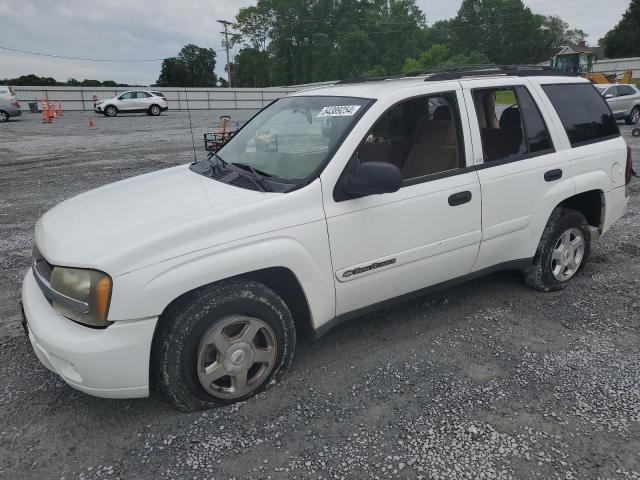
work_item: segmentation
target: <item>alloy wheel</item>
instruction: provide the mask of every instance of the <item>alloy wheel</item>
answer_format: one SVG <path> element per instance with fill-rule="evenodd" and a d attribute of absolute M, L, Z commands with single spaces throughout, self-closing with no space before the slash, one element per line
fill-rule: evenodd
<path fill-rule="evenodd" d="M 584 258 L 585 248 L 585 241 L 584 236 L 581 230 L 576 228 L 571 228 L 564 232 L 557 241 L 553 249 L 551 260 L 551 267 L 552 273 L 555 279 L 563 282 L 569 280 L 579 269 Z"/>
<path fill-rule="evenodd" d="M 231 399 L 245 396 L 260 386 L 269 375 L 275 365 L 277 348 L 275 334 L 269 325 L 263 321 L 255 318 L 239 315 L 226 317 L 215 330 L 206 335 L 199 348 L 197 360 L 197 370 L 199 379 L 202 386 L 209 394 L 222 399 Z"/>

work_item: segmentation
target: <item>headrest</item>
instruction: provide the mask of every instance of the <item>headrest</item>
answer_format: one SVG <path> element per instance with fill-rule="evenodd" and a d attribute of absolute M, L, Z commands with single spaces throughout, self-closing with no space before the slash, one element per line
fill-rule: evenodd
<path fill-rule="evenodd" d="M 451 110 L 449 106 L 447 105 L 441 105 L 436 108 L 433 115 L 433 120 L 450 121 L 452 120 Z"/>
<path fill-rule="evenodd" d="M 515 107 L 510 107 L 503 112 L 500 117 L 500 128 L 503 130 L 512 130 L 521 129 L 521 120 L 520 115 L 519 108 Z"/>
<path fill-rule="evenodd" d="M 449 145 L 455 145 L 456 141 L 456 134 L 453 122 L 440 120 L 424 120 L 421 125 L 417 137 L 417 143 L 422 144 Z"/>

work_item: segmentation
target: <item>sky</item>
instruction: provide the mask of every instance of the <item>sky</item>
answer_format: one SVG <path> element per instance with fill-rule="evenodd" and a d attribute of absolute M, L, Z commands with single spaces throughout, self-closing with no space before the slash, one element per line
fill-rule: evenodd
<path fill-rule="evenodd" d="M 215 20 L 222 19 L 233 21 L 239 9 L 255 3 L 254 0 L 38 0 L 0 0 L 0 47 L 82 58 L 129 60 L 151 60 L 175 56 L 184 45 L 190 43 L 217 50 L 217 74 L 224 74 L 225 53 L 222 48 L 221 26 Z M 155 82 L 160 72 L 161 61 L 127 62 L 100 62 L 58 59 L 0 50 L 0 78 L 11 78 L 32 73 L 42 76 L 51 76 L 62 82 L 70 77 L 80 79 L 114 80 L 121 83 L 148 85 Z M 588 44 L 593 45 L 621 19 L 631 0 L 523 0 L 536 13 L 560 16 L 574 28 L 579 28 L 588 33 Z M 429 23 L 455 16 L 462 0 L 417 0 Z"/>

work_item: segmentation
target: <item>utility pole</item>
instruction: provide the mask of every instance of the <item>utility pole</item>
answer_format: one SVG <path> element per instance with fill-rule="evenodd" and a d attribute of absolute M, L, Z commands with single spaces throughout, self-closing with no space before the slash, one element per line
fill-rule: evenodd
<path fill-rule="evenodd" d="M 224 46 L 226 50 L 227 69 L 228 83 L 228 87 L 231 88 L 231 72 L 229 52 L 230 46 L 228 38 L 229 33 L 227 28 L 233 23 L 225 20 L 216 20 L 223 25 L 224 29 L 222 33 L 225 37 Z"/>

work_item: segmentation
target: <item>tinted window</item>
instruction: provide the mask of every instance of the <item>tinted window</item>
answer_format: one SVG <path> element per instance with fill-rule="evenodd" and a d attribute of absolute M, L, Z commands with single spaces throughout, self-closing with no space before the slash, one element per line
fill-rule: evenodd
<path fill-rule="evenodd" d="M 621 85 L 617 87 L 618 89 L 618 95 L 621 96 L 625 96 L 632 95 L 635 93 L 631 86 Z"/>
<path fill-rule="evenodd" d="M 133 92 L 127 92 L 119 97 L 120 100 L 126 100 L 134 98 L 133 96 Z"/>
<path fill-rule="evenodd" d="M 552 151 L 553 147 L 547 127 L 535 102 L 528 91 L 525 87 L 516 87 L 516 90 L 519 102 L 521 114 L 524 124 L 529 153 L 536 153 L 548 151 Z"/>
<path fill-rule="evenodd" d="M 594 87 L 590 84 L 555 84 L 542 86 L 558 114 L 568 135 L 571 145 L 575 147 L 620 136 L 618 126 L 608 105 Z"/>
<path fill-rule="evenodd" d="M 407 100 L 396 105 L 383 114 L 374 125 L 357 151 L 359 162 L 375 161 L 392 163 L 400 169 L 405 180 L 451 171 L 465 166 L 462 133 L 458 106 L 455 93 L 446 93 Z"/>
<path fill-rule="evenodd" d="M 137 92 L 137 98 L 150 98 L 151 96 L 152 95 L 146 92 Z"/>

